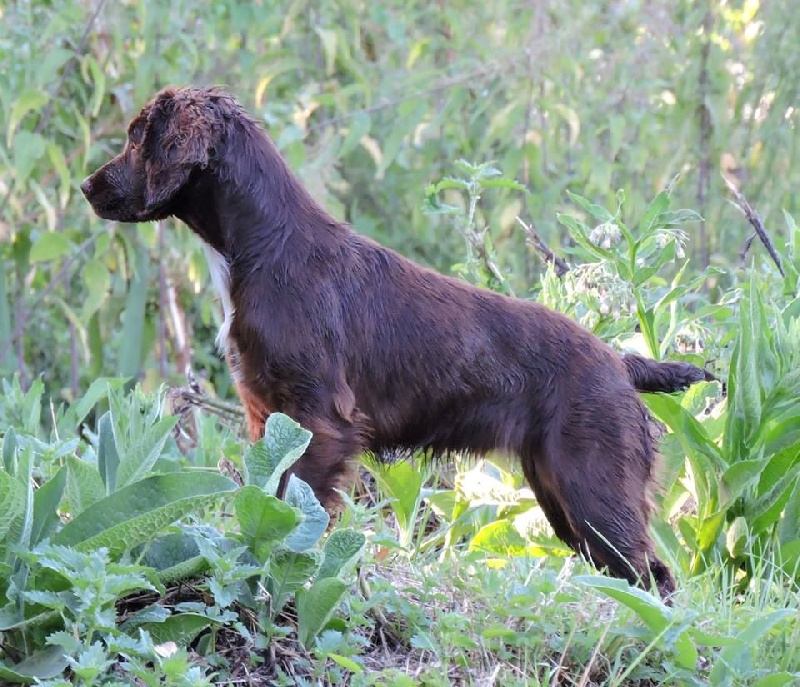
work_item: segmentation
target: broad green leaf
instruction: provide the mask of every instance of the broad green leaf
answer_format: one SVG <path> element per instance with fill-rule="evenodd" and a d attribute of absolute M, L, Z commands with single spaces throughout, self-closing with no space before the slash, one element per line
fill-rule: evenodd
<path fill-rule="evenodd" d="M 662 602 L 643 590 L 630 586 L 626 581 L 599 576 L 577 576 L 575 581 L 598 590 L 623 604 L 635 612 L 651 631 L 658 634 L 667 634 L 672 626 L 677 625 L 678 621 L 671 609 L 665 606 Z M 675 659 L 680 666 L 686 669 L 695 669 L 698 657 L 698 652 L 688 632 L 684 629 L 679 631 L 674 640 Z"/>
<path fill-rule="evenodd" d="M 401 461 L 390 465 L 368 464 L 369 468 L 384 495 L 392 500 L 392 506 L 400 531 L 400 542 L 402 546 L 409 547 L 412 541 L 417 514 L 419 510 L 422 498 L 422 487 L 425 477 L 424 471 L 419 469 L 407 461 Z"/>
<path fill-rule="evenodd" d="M 334 577 L 330 577 L 323 579 L 317 579 L 308 590 L 301 588 L 297 592 L 298 638 L 305 648 L 310 648 L 319 632 L 323 629 L 330 618 L 347 588 L 344 582 Z"/>
<path fill-rule="evenodd" d="M 274 544 L 283 541 L 297 526 L 300 519 L 297 513 L 291 506 L 274 496 L 266 494 L 257 487 L 250 485 L 241 488 L 236 495 L 234 505 L 242 537 L 260 564 L 265 563 Z"/>
<path fill-rule="evenodd" d="M 115 488 L 118 490 L 138 481 L 148 474 L 162 454 L 164 445 L 169 437 L 172 430 L 179 420 L 178 416 L 168 416 L 147 427 L 132 446 L 121 456 L 117 470 Z"/>
<path fill-rule="evenodd" d="M 796 685 L 800 680 L 800 672 L 791 673 L 787 672 L 780 672 L 778 673 L 771 673 L 771 674 L 761 678 L 754 683 L 752 687 L 782 687 L 786 685 Z"/>
<path fill-rule="evenodd" d="M 63 527 L 53 540 L 55 544 L 75 547 L 82 551 L 106 547 L 113 553 L 118 553 L 155 537 L 167 526 L 185 515 L 212 505 L 220 495 L 234 491 L 237 484 L 222 475 L 209 472 L 176 472 L 163 475 L 151 476 L 119 490 L 92 505 Z"/>
<path fill-rule="evenodd" d="M 597 221 L 602 222 L 613 221 L 614 217 L 605 207 L 591 202 L 584 197 L 567 190 L 568 197 L 577 205 Z"/>
<path fill-rule="evenodd" d="M 758 535 L 780 522 L 782 513 L 793 492 L 798 489 L 798 473 L 800 473 L 800 465 L 796 465 L 792 470 L 780 479 L 765 493 L 754 501 L 747 502 L 745 508 L 745 516 L 751 524 L 753 534 Z"/>
<path fill-rule="evenodd" d="M 142 623 L 139 627 L 148 632 L 155 645 L 173 642 L 179 646 L 189 646 L 199 634 L 211 626 L 213 622 L 208 616 L 197 613 L 184 612 L 171 615 L 162 622 L 150 622 Z"/>
<path fill-rule="evenodd" d="M 65 419 L 74 424 L 70 429 L 74 431 L 77 426 L 83 421 L 99 401 L 107 397 L 109 390 L 116 390 L 121 389 L 128 380 L 123 378 L 100 378 L 94 380 L 82 397 L 70 406 Z"/>
<path fill-rule="evenodd" d="M 652 200 L 640 222 L 638 228 L 638 232 L 640 236 L 644 237 L 648 235 L 662 214 L 668 210 L 670 203 L 670 196 L 668 190 L 663 190 Z"/>
<path fill-rule="evenodd" d="M 722 481 L 727 491 L 727 493 L 722 501 L 722 505 L 728 505 L 737 499 L 750 486 L 759 478 L 765 466 L 765 461 L 758 459 L 741 460 L 733 464 L 725 470 L 722 476 Z"/>
<path fill-rule="evenodd" d="M 271 559 L 270 574 L 268 581 L 268 590 L 271 596 L 271 611 L 273 618 L 278 614 L 293 593 L 302 587 L 313 577 L 319 566 L 318 555 L 314 552 L 298 553 L 282 547 Z"/>
<path fill-rule="evenodd" d="M 129 283 L 128 292 L 125 303 L 121 341 L 118 359 L 118 375 L 125 377 L 132 377 L 138 374 L 140 368 L 142 355 L 143 327 L 149 282 L 149 256 L 146 246 L 140 241 L 132 241 L 127 244 L 133 251 L 132 259 L 133 276 Z"/>
<path fill-rule="evenodd" d="M 5 472 L 0 472 L 0 542 L 3 542 L 4 538 L 11 528 L 15 520 L 22 517 L 25 507 L 25 488 L 20 482 L 9 475 Z"/>
<path fill-rule="evenodd" d="M 62 209 L 65 208 L 69 200 L 71 189 L 71 175 L 63 151 L 59 145 L 52 140 L 47 147 L 47 153 L 51 164 L 59 176 L 60 181 L 59 196 L 59 205 Z"/>
<path fill-rule="evenodd" d="M 723 648 L 716 663 L 710 673 L 709 678 L 711 684 L 722 684 L 726 681 L 750 670 L 752 662 L 752 649 L 757 642 L 777 625 L 794 616 L 796 611 L 788 609 L 781 609 L 756 618 L 749 623 L 745 628 L 736 635 L 736 643 Z"/>
<path fill-rule="evenodd" d="M 25 684 L 31 684 L 39 680 L 46 680 L 60 675 L 69 665 L 63 649 L 59 646 L 51 646 L 36 652 L 21 662 L 13 665 L 0 662 L 0 678 L 10 683 Z"/>
<path fill-rule="evenodd" d="M 11 108 L 8 119 L 6 132 L 7 146 L 11 146 L 13 134 L 25 116 L 30 112 L 39 110 L 48 102 L 49 98 L 43 91 L 34 89 L 29 89 L 22 92 L 19 97 L 15 100 Z"/>
<path fill-rule="evenodd" d="M 253 445 L 243 458 L 245 484 L 261 487 L 267 494 L 276 495 L 281 475 L 303 455 L 311 440 L 312 434 L 283 413 L 272 413 L 267 419 L 264 438 Z"/>
<path fill-rule="evenodd" d="M 100 308 L 107 298 L 111 283 L 109 271 L 103 262 L 97 259 L 94 259 L 87 262 L 82 271 L 82 276 L 85 286 L 86 296 L 81 309 L 81 318 L 85 323 Z"/>
<path fill-rule="evenodd" d="M 364 534 L 348 529 L 339 529 L 332 532 L 328 537 L 323 548 L 323 561 L 317 574 L 317 580 L 337 576 L 345 566 L 349 564 L 360 555 L 364 548 L 366 541 Z"/>
<path fill-rule="evenodd" d="M 66 467 L 61 467 L 51 479 L 46 482 L 34 492 L 33 501 L 33 520 L 31 530 L 31 544 L 35 545 L 54 533 L 61 521 L 57 510 L 62 498 L 67 481 L 67 471 Z M 68 460 L 74 457 L 68 455 Z M 0 541 L 3 537 L 0 533 Z"/>
<path fill-rule="evenodd" d="M 113 418 L 110 411 L 106 411 L 101 417 L 98 423 L 98 446 L 97 450 L 98 468 L 105 485 L 106 493 L 110 494 L 116 489 L 116 475 L 119 463 L 119 458 L 113 426 Z"/>
<path fill-rule="evenodd" d="M 96 466 L 75 456 L 68 456 L 66 462 L 67 479 L 66 484 L 66 496 L 73 518 L 106 496 L 106 490 L 101 476 Z"/>
<path fill-rule="evenodd" d="M 293 551 L 300 552 L 310 549 L 317 543 L 324 533 L 329 523 L 329 516 L 319 502 L 310 486 L 301 480 L 291 475 L 288 482 L 285 498 L 286 503 L 300 510 L 302 517 L 297 527 L 287 538 L 284 543 L 286 547 Z"/>
<path fill-rule="evenodd" d="M 358 112 L 351 118 L 348 131 L 344 138 L 338 154 L 340 157 L 344 157 L 354 149 L 364 137 L 368 135 L 371 127 L 371 119 L 369 114 L 365 112 Z"/>
<path fill-rule="evenodd" d="M 45 262 L 58 259 L 62 259 L 69 253 L 71 246 L 69 239 L 63 233 L 57 232 L 44 232 L 33 244 L 30 253 L 30 261 L 33 263 Z"/>
<path fill-rule="evenodd" d="M 36 164 L 47 152 L 48 142 L 42 135 L 25 130 L 21 130 L 14 136 L 13 147 L 15 177 L 20 184 L 25 183 L 29 178 Z"/>
<path fill-rule="evenodd" d="M 533 544 L 523 537 L 511 521 L 506 519 L 492 521 L 480 529 L 470 541 L 469 550 L 491 555 L 503 557 L 517 556 L 522 557 L 539 557 L 548 555 L 548 551 L 544 547 Z"/>

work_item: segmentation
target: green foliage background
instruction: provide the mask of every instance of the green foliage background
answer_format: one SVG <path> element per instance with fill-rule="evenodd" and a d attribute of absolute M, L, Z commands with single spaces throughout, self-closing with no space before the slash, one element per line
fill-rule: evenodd
<path fill-rule="evenodd" d="M 481 200 L 479 220 L 492 226 L 495 248 L 518 295 L 535 285 L 541 265 L 514 221 L 518 214 L 552 246 L 571 243 L 555 215 L 570 208 L 568 189 L 611 207 L 617 187 L 627 190 L 626 214 L 639 218 L 650 199 L 679 173 L 674 205 L 696 209 L 707 221 L 692 225 L 689 245 L 696 273 L 707 263 L 734 267 L 750 227 L 725 198 L 720 172 L 727 171 L 777 235 L 783 225 L 781 211 L 796 213 L 798 56 L 800 19 L 789 3 L 654 1 L 504 0 L 489 3 L 402 0 L 178 1 L 56 0 L 5 3 L 0 10 L 0 365 L 2 374 L 20 371 L 24 385 L 40 374 L 55 395 L 73 399 L 95 376 L 140 374 L 146 379 L 179 378 L 188 365 L 209 371 L 219 393 L 228 394 L 227 378 L 211 344 L 218 323 L 205 264 L 187 229 L 172 222 L 123 228 L 94 218 L 77 188 L 82 178 L 120 149 L 127 121 L 158 88 L 172 84 L 222 84 L 264 121 L 276 143 L 315 195 L 332 213 L 412 258 L 447 272 L 463 253 L 463 241 L 447 219 L 422 213 L 426 184 L 453 173 L 454 159 L 493 160 L 506 176 L 520 180 L 531 193 L 493 192 Z"/>

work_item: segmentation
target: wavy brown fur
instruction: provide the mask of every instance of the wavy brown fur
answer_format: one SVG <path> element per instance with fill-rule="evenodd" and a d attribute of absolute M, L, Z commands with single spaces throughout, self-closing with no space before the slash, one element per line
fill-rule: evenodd
<path fill-rule="evenodd" d="M 672 391 L 694 381 L 690 368 L 619 355 L 571 320 L 536 303 L 504 297 L 426 269 L 356 233 L 327 214 L 305 190 L 262 129 L 232 98 L 214 89 L 185 88 L 161 91 L 131 123 L 125 150 L 86 180 L 81 188 L 100 217 L 123 222 L 141 222 L 174 216 L 185 222 L 218 256 L 230 301 L 227 357 L 247 415 L 250 439 L 260 439 L 269 412 L 284 411 L 314 433 L 309 449 L 293 469 L 329 507 L 336 502 L 335 488 L 344 486 L 351 458 L 366 450 L 376 455 L 419 448 L 437 456 L 460 450 L 478 455 L 495 450 L 514 453 L 557 535 L 600 567 L 633 582 L 648 584 L 652 575 L 662 596 L 675 591 L 670 569 L 656 556 L 648 528 L 650 507 L 646 498 L 655 458 L 645 409 L 634 387 Z"/>

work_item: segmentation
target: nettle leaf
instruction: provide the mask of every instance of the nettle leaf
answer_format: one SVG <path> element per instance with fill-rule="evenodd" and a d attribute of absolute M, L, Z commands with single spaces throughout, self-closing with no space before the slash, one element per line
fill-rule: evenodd
<path fill-rule="evenodd" d="M 334 577 L 322 579 L 317 579 L 309 589 L 298 589 L 297 596 L 298 635 L 300 642 L 308 649 L 318 634 L 326 625 L 347 588 L 344 582 Z"/>
<path fill-rule="evenodd" d="M 154 538 L 167 526 L 187 514 L 211 506 L 220 495 L 234 491 L 238 487 L 233 481 L 219 474 L 208 472 L 177 472 L 150 477 L 123 488 L 95 503 L 64 526 L 54 539 L 54 543 L 66 546 L 73 546 L 83 551 L 106 547 L 113 553 L 118 553 Z"/>
<path fill-rule="evenodd" d="M 285 499 L 288 504 L 300 510 L 302 515 L 302 519 L 297 527 L 284 543 L 287 548 L 297 552 L 305 551 L 313 547 L 323 535 L 329 523 L 329 516 L 319 502 L 310 486 L 291 474 L 287 487 Z"/>
<path fill-rule="evenodd" d="M 272 413 L 267 420 L 265 428 L 265 437 L 253 445 L 243 458 L 245 484 L 260 487 L 268 494 L 276 495 L 281 475 L 288 469 L 303 455 L 311 440 L 312 434 L 286 415 L 279 413 Z"/>

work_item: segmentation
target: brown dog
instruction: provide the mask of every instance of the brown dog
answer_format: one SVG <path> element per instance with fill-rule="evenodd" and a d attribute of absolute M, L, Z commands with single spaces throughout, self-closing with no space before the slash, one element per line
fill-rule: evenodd
<path fill-rule="evenodd" d="M 125 150 L 83 182 L 81 189 L 99 217 L 122 222 L 142 222 L 174 216 L 185 222 L 202 240 L 226 317 L 219 336 L 246 412 L 251 441 L 261 438 L 269 412 L 285 412 L 314 433 L 308 451 L 293 469 L 330 508 L 353 457 L 367 450 L 379 456 L 392 450 L 421 450 L 436 456 L 459 450 L 477 455 L 496 450 L 515 454 L 557 536 L 598 565 L 633 582 L 648 584 L 652 575 L 662 596 L 675 590 L 669 568 L 656 557 L 648 529 L 650 507 L 647 496 L 655 455 L 646 412 L 635 389 L 673 391 L 705 377 L 703 370 L 679 363 L 659 363 L 635 356 L 621 359 L 612 349 L 571 320 L 536 303 L 501 296 L 425 269 L 364 237 L 329 216 L 307 193 L 259 125 L 230 97 L 214 89 L 185 89 L 161 91 L 130 124 Z"/>

